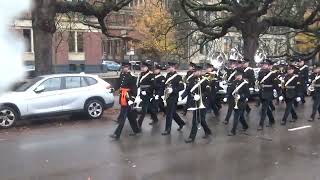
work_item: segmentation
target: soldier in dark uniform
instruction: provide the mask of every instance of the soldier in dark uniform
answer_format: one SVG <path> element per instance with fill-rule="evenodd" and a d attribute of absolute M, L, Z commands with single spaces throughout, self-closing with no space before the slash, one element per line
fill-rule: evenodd
<path fill-rule="evenodd" d="M 188 86 L 190 78 L 194 77 L 193 76 L 194 70 L 195 72 L 195 64 L 191 62 L 190 62 L 189 66 L 189 70 L 188 70 L 186 75 L 183 80 L 185 80 L 183 81 L 187 84 L 185 85 Z M 187 113 L 187 110 L 190 104 L 191 99 L 192 100 L 190 96 L 187 96 L 187 101 L 184 107 L 183 112 L 184 117 Z"/>
<path fill-rule="evenodd" d="M 272 112 L 271 108 L 271 104 L 274 97 L 274 91 L 272 90 L 277 89 L 275 90 L 279 91 L 279 87 L 277 83 L 277 78 L 276 71 L 271 71 L 273 62 L 271 60 L 267 59 L 260 64 L 262 64 L 262 68 L 259 73 L 258 80 L 260 87 L 260 97 L 262 105 L 261 116 L 261 118 L 259 124 L 258 130 L 263 130 L 265 118 L 267 114 L 269 119 L 269 123 L 267 126 L 271 127 L 275 122 Z"/>
<path fill-rule="evenodd" d="M 168 135 L 171 133 L 172 119 L 174 119 L 179 126 L 178 131 L 181 131 L 185 123 L 176 112 L 177 104 L 179 96 L 179 92 L 184 89 L 184 85 L 181 76 L 177 74 L 176 69 L 177 64 L 174 62 L 169 62 L 168 65 L 169 65 L 168 72 L 166 78 L 165 84 L 166 88 L 165 87 L 164 101 L 165 101 L 167 105 L 166 112 L 166 124 L 165 131 L 161 134 L 164 135 Z"/>
<path fill-rule="evenodd" d="M 147 62 L 143 62 L 141 65 L 141 71 L 142 71 L 137 80 L 138 86 L 139 89 L 140 87 L 140 97 L 142 100 L 141 105 L 142 103 L 142 109 L 141 114 L 138 121 L 138 125 L 141 130 L 142 124 L 144 119 L 146 114 L 147 114 L 148 110 L 151 106 L 149 105 L 151 105 L 150 101 L 153 96 L 154 86 L 153 88 L 154 82 L 154 77 L 153 73 L 149 70 L 151 66 L 152 65 Z M 151 111 L 151 118 L 155 118 L 156 117 L 156 113 L 155 115 L 153 111 Z M 157 121 L 158 119 L 156 118 L 157 119 L 153 119 L 153 121 Z"/>
<path fill-rule="evenodd" d="M 300 80 L 300 85 L 301 83 L 300 89 L 301 101 L 304 105 L 305 101 L 305 95 L 307 91 L 307 85 L 309 77 L 309 68 L 305 63 L 305 59 L 301 58 L 300 58 L 298 63 L 299 69 L 299 75 L 298 73 Z"/>
<path fill-rule="evenodd" d="M 205 102 L 206 98 L 206 91 L 210 91 L 209 83 L 207 78 L 203 78 L 201 77 L 201 73 L 202 67 L 199 65 L 195 65 L 196 70 L 194 74 L 194 77 L 192 77 L 188 86 L 184 94 L 186 94 L 191 95 L 192 99 L 191 103 L 189 110 L 193 112 L 193 116 L 192 125 L 191 131 L 188 139 L 185 140 L 186 143 L 190 143 L 194 141 L 198 130 L 198 126 L 200 123 L 204 130 L 205 134 L 203 138 L 207 138 L 208 136 L 212 134 L 212 133 L 206 122 L 206 108 L 203 102 Z M 187 95 L 182 95 L 183 98 Z"/>
<path fill-rule="evenodd" d="M 310 86 L 309 86 L 308 90 L 312 93 L 313 97 L 313 105 L 311 117 L 309 120 L 310 121 L 314 121 L 317 110 L 318 110 L 320 114 L 320 65 L 317 65 L 315 68 L 313 77 L 312 77 Z"/>
<path fill-rule="evenodd" d="M 207 101 L 207 108 L 213 110 L 215 115 L 217 116 L 219 115 L 220 103 L 218 97 L 217 97 L 219 89 L 220 89 L 219 84 L 218 78 L 217 76 L 217 72 L 213 65 L 209 63 L 207 63 L 207 72 L 203 75 L 209 80 L 208 83 L 208 91 L 206 91 Z"/>
<path fill-rule="evenodd" d="M 233 59 L 229 59 L 230 67 L 231 68 L 227 68 L 226 73 L 226 77 L 225 75 L 227 82 L 228 86 L 227 91 L 227 93 L 223 101 L 228 103 L 228 109 L 227 114 L 224 121 L 224 124 L 228 124 L 234 108 L 234 102 L 232 97 L 228 96 L 229 92 L 230 92 L 230 88 L 234 79 L 235 79 L 234 75 L 236 74 L 237 70 L 237 60 Z"/>
<path fill-rule="evenodd" d="M 136 119 L 137 118 L 137 114 L 133 109 L 132 111 L 132 106 L 136 95 L 136 91 L 137 91 L 135 78 L 131 73 L 129 70 L 130 66 L 130 62 L 123 62 L 122 65 L 122 71 L 120 75 L 120 93 L 119 102 L 121 107 L 120 112 L 120 114 L 118 122 L 118 126 L 115 131 L 114 134 L 110 135 L 110 137 L 115 139 L 119 139 L 127 117 L 128 117 L 129 122 L 131 127 L 133 131 L 133 133 L 129 135 L 133 136 L 140 132 L 140 130 L 138 127 Z"/>
<path fill-rule="evenodd" d="M 231 130 L 228 135 L 233 137 L 236 133 L 237 128 L 239 120 L 242 125 L 243 130 L 245 131 L 248 129 L 248 125 L 244 117 L 244 112 L 246 108 L 246 104 L 247 104 L 250 93 L 249 88 L 249 83 L 245 80 L 243 78 L 243 73 L 241 72 L 237 72 L 235 76 L 235 79 L 232 83 L 228 96 L 232 98 L 232 100 L 234 103 L 234 117 L 233 126 Z"/>
<path fill-rule="evenodd" d="M 254 93 L 255 80 L 255 76 L 253 68 L 252 69 L 249 65 L 250 60 L 248 59 L 244 59 L 243 68 L 243 79 L 247 81 L 248 83 L 249 88 L 250 92 L 250 93 Z M 245 109 L 247 113 L 250 113 L 251 109 L 248 103 L 246 103 L 246 109 Z"/>
<path fill-rule="evenodd" d="M 164 93 L 165 85 L 165 78 L 161 73 L 161 66 L 157 65 L 156 65 L 154 69 L 154 95 L 151 102 L 152 106 L 152 110 L 153 112 L 151 115 L 153 120 L 154 121 L 149 124 L 151 125 L 156 124 L 158 121 L 158 119 L 156 115 L 159 111 L 159 109 L 165 113 L 165 109 L 162 97 Z"/>
<path fill-rule="evenodd" d="M 288 70 L 288 72 L 284 79 L 284 83 L 282 87 L 283 91 L 283 97 L 282 94 L 279 98 L 280 102 L 281 101 L 284 99 L 286 103 L 286 107 L 284 115 L 281 122 L 281 125 L 285 125 L 287 121 L 287 119 L 290 113 L 291 113 L 293 121 L 296 121 L 297 119 L 297 115 L 294 109 L 293 104 L 295 99 L 301 97 L 297 97 L 298 95 L 297 91 L 296 90 L 300 87 L 298 87 L 300 83 L 299 80 L 299 76 L 295 74 L 294 75 L 295 70 L 295 66 L 291 65 L 289 65 Z"/>

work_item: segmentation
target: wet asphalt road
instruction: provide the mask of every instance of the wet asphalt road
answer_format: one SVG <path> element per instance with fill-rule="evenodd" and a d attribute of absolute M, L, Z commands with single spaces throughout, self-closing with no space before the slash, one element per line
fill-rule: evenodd
<path fill-rule="evenodd" d="M 249 117 L 250 131 L 246 134 L 239 134 L 234 137 L 227 137 L 228 127 L 222 124 L 225 115 L 226 107 L 223 107 L 220 117 L 216 118 L 211 113 L 207 117 L 209 125 L 213 131 L 212 139 L 202 140 L 203 130 L 199 131 L 196 142 L 192 144 L 185 144 L 184 140 L 190 132 L 191 118 L 190 114 L 183 118 L 189 122 L 181 133 L 176 131 L 177 127 L 175 123 L 171 136 L 165 137 L 160 135 L 164 127 L 163 117 L 159 115 L 162 120 L 158 126 L 152 127 L 148 125 L 150 121 L 148 116 L 143 125 L 143 134 L 136 137 L 127 136 L 131 131 L 127 122 L 120 141 L 113 141 L 107 136 L 114 131 L 116 124 L 113 120 L 117 118 L 117 110 L 108 110 L 105 114 L 103 119 L 94 121 L 74 119 L 70 120 L 66 117 L 51 120 L 37 121 L 30 124 L 21 124 L 17 127 L 7 130 L 0 130 L 0 170 L 1 180 L 320 180 L 320 119 L 312 123 L 307 122 L 311 109 L 309 100 L 305 105 L 298 108 L 299 121 L 295 123 L 288 123 L 286 127 L 279 126 L 284 110 L 284 105 L 278 105 L 275 114 L 277 125 L 272 128 L 267 128 L 262 132 L 256 132 L 259 111 L 255 106 L 251 105 L 253 109 Z M 310 125 L 313 127 L 300 130 L 289 132 L 288 128 Z"/>

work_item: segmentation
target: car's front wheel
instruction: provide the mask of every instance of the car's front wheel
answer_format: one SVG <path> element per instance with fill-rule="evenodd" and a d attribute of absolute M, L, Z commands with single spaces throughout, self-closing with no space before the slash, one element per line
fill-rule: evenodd
<path fill-rule="evenodd" d="M 0 108 L 0 127 L 3 128 L 9 128 L 13 126 L 16 122 L 18 119 L 18 113 L 13 108 L 5 106 L 4 106 Z"/>
<path fill-rule="evenodd" d="M 94 119 L 98 119 L 102 117 L 104 111 L 103 107 L 103 103 L 99 100 L 93 99 L 94 100 L 90 100 L 86 103 L 85 107 L 85 110 L 89 118 Z"/>

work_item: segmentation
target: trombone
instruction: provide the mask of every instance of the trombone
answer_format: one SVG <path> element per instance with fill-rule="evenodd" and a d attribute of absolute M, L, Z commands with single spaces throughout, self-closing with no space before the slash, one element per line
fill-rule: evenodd
<path fill-rule="evenodd" d="M 235 100 L 235 104 L 234 109 L 239 109 L 238 105 L 239 99 L 239 93 L 238 92 L 234 92 L 236 93 L 232 94 Z"/>
<path fill-rule="evenodd" d="M 315 91 L 315 84 L 317 80 L 317 78 L 313 80 L 309 86 L 307 90 L 307 94 L 310 95 L 311 95 L 312 92 Z"/>
<path fill-rule="evenodd" d="M 194 92 L 194 90 L 191 90 L 190 93 L 193 93 L 193 96 L 198 95 L 199 95 L 200 99 L 197 101 L 195 101 L 195 107 L 192 107 L 188 108 L 188 110 L 193 111 L 195 111 L 195 118 L 197 123 L 198 129 L 201 129 L 201 109 L 205 109 L 206 108 L 203 102 L 202 85 L 201 87 L 202 82 L 209 79 L 207 77 L 203 77 L 200 81 L 200 78 L 198 79 L 199 81 L 197 84 L 198 85 L 197 89 L 197 93 Z"/>
<path fill-rule="evenodd" d="M 167 84 L 166 89 L 165 87 L 163 99 L 164 106 L 167 106 L 167 99 L 168 99 L 170 95 L 168 91 L 169 91 L 169 88 L 172 88 L 172 84 L 170 83 L 171 84 Z"/>

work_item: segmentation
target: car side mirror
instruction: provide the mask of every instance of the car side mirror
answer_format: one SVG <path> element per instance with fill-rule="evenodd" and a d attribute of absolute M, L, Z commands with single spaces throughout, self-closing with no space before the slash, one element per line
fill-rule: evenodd
<path fill-rule="evenodd" d="M 34 92 L 39 93 L 43 92 L 45 89 L 46 88 L 42 85 L 38 86 L 34 91 Z"/>

